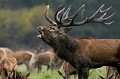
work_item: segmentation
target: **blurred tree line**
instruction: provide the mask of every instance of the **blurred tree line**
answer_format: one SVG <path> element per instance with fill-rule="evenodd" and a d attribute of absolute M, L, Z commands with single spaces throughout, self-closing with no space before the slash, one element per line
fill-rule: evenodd
<path fill-rule="evenodd" d="M 114 20 L 115 22 L 109 26 L 107 26 L 100 24 L 87 24 L 83 26 L 73 28 L 73 30 L 69 33 L 71 36 L 78 37 L 86 37 L 86 36 L 98 38 L 120 38 L 120 8 L 119 10 L 120 4 L 120 0 L 80 0 L 0 0 L 0 46 L 4 46 L 9 47 L 13 49 L 24 48 L 31 48 L 39 46 L 39 44 L 43 44 L 43 42 L 36 37 L 37 35 L 37 30 L 36 28 L 41 25 L 45 25 L 49 23 L 44 19 L 44 14 L 46 5 L 49 4 L 50 6 L 49 16 L 53 18 L 56 8 L 61 4 L 63 4 L 63 8 L 64 7 L 71 5 L 72 5 L 72 10 L 71 8 L 70 14 L 73 14 L 82 4 L 86 4 L 85 9 L 86 9 L 83 16 L 79 15 L 77 19 L 75 20 L 85 19 L 83 18 L 89 17 L 93 13 L 103 4 L 105 4 L 105 8 L 112 6 L 113 6 L 111 10 L 109 12 L 108 10 L 108 15 L 113 14 L 111 13 L 116 12 L 116 14 L 110 20 L 110 21 Z"/>

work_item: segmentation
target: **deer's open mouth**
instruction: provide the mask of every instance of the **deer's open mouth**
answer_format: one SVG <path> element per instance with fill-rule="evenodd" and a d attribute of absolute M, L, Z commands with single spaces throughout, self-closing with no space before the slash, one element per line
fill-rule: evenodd
<path fill-rule="evenodd" d="M 42 31 L 43 30 L 38 29 L 39 34 L 37 36 L 38 38 L 42 38 L 44 34 Z"/>

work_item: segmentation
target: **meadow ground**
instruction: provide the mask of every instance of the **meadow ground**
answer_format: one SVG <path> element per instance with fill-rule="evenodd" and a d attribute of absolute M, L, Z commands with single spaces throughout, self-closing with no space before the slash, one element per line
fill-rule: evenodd
<path fill-rule="evenodd" d="M 64 79 L 58 74 L 58 70 L 52 70 L 54 71 L 49 70 L 47 71 L 45 66 L 44 66 L 41 72 L 41 73 L 38 74 L 37 71 L 38 70 L 36 70 L 29 74 L 31 75 L 27 78 L 30 79 Z M 100 79 L 98 75 L 100 75 L 104 77 L 106 74 L 106 72 L 105 67 L 101 67 L 103 68 L 94 69 L 90 70 L 89 79 Z M 25 65 L 20 65 L 19 67 L 18 65 L 18 70 L 24 74 L 27 74 L 28 72 L 26 69 Z M 63 72 L 62 68 L 60 68 L 60 71 Z M 72 78 L 70 79 L 73 79 L 73 75 Z M 1 78 L 0 77 L 0 79 L 1 79 Z"/>

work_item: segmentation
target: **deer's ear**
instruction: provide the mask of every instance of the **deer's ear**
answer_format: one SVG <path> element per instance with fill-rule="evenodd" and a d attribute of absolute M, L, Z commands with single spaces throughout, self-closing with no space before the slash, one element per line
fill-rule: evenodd
<path fill-rule="evenodd" d="M 65 33 L 69 32 L 72 28 L 64 28 Z"/>

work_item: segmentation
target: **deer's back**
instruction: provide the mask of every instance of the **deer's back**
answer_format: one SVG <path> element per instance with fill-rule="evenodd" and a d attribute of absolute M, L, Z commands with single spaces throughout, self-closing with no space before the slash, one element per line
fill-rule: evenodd
<path fill-rule="evenodd" d="M 28 51 L 18 51 L 14 53 L 13 56 L 14 57 L 17 59 L 18 63 L 20 63 L 24 61 L 30 61 L 30 60 L 32 57 L 32 52 Z"/>
<path fill-rule="evenodd" d="M 75 53 L 74 52 L 74 56 L 79 56 L 77 57 L 81 56 L 80 57 L 82 56 L 86 61 L 87 59 L 87 63 L 90 63 L 92 65 L 104 65 L 108 64 L 112 62 L 113 63 L 120 62 L 120 40 L 118 39 L 80 39 L 78 46 L 80 46 L 79 48 L 81 49 L 77 49 Z M 80 53 L 82 54 L 79 54 Z M 108 63 L 105 63 L 106 62 Z"/>
<path fill-rule="evenodd" d="M 41 63 L 45 62 L 43 63 L 47 63 L 50 62 L 52 58 L 51 59 L 51 54 L 49 53 L 39 53 L 37 56 L 37 62 Z"/>
<path fill-rule="evenodd" d="M 0 60 L 4 54 L 5 51 L 8 57 L 12 57 L 13 53 L 13 51 L 8 48 L 0 47 Z"/>

